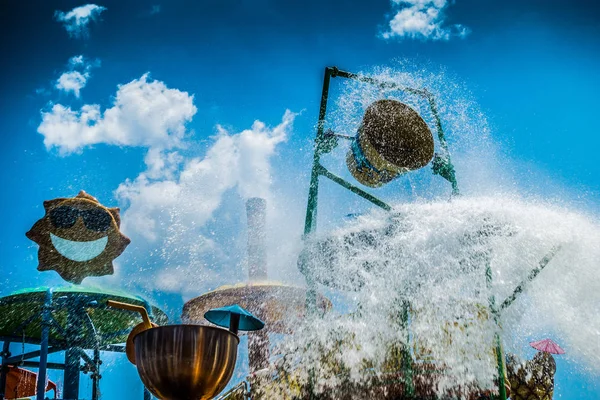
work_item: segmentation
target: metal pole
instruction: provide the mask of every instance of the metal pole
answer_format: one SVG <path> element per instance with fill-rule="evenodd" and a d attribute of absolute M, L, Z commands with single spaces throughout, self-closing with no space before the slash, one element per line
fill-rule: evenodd
<path fill-rule="evenodd" d="M 81 368 L 81 353 L 82 349 L 77 346 L 69 347 L 65 352 L 64 392 L 63 394 L 64 400 L 77 400 L 79 397 L 79 384 Z M 67 331 L 67 343 L 74 344 L 78 343 L 78 334 L 81 321 L 78 314 L 79 314 L 81 305 L 76 302 L 68 307 L 67 324 L 66 333 Z"/>
<path fill-rule="evenodd" d="M 380 200 L 374 196 L 352 184 L 332 173 L 325 168 L 319 164 L 317 168 L 318 173 L 323 176 L 329 179 L 352 192 L 360 196 L 369 201 L 375 205 L 387 211 L 391 211 L 391 207 L 386 203 Z"/>
<path fill-rule="evenodd" d="M 516 287 L 511 295 L 503 301 L 500 307 L 500 311 L 503 311 L 511 305 L 516 299 L 519 294 L 523 292 L 529 282 L 533 281 L 537 276 L 547 265 L 554 257 L 561 248 L 561 246 L 555 246 L 545 255 L 539 263 L 539 266 L 535 268 L 529 273 L 528 277 L 524 280 Z"/>
<path fill-rule="evenodd" d="M 5 396 L 6 386 L 6 381 L 8 370 L 8 365 L 5 360 L 10 357 L 10 341 L 4 341 L 3 346 L 3 350 L 1 355 L 2 357 L 2 364 L 0 368 L 0 400 L 4 400 Z"/>
<path fill-rule="evenodd" d="M 317 126 L 317 135 L 315 141 L 315 149 L 313 159 L 313 165 L 311 173 L 311 177 L 306 216 L 305 223 L 304 236 L 308 235 L 313 232 L 316 228 L 317 208 L 319 171 L 321 150 L 319 145 L 322 141 L 324 130 L 325 119 L 327 108 L 328 94 L 331 74 L 334 70 L 330 67 L 326 67 L 324 77 L 321 100 L 320 105 L 319 118 Z"/>
<path fill-rule="evenodd" d="M 247 254 L 248 260 L 248 273 L 249 281 L 253 282 L 267 279 L 266 229 L 266 200 L 262 198 L 249 198 L 246 203 L 247 220 L 248 242 Z M 270 350 L 269 336 L 265 329 L 255 332 L 249 332 L 247 345 L 248 347 L 249 371 L 253 373 L 269 366 Z M 265 318 L 260 308 L 251 310 L 260 318 Z"/>
<path fill-rule="evenodd" d="M 457 180 L 456 180 L 454 167 L 451 161 L 447 143 L 444 133 L 441 120 L 437 108 L 435 101 L 434 96 L 427 92 L 427 96 L 431 111 L 435 121 L 438 137 L 442 150 L 441 163 L 434 159 L 433 168 L 434 173 L 439 175 L 450 182 L 452 187 L 452 195 L 459 195 L 459 190 Z"/>
<path fill-rule="evenodd" d="M 486 261 L 486 285 L 491 294 L 488 299 L 489 303 L 489 307 L 494 319 L 494 323 L 496 324 L 495 343 L 496 349 L 496 356 L 498 376 L 499 396 L 499 400 L 506 400 L 507 396 L 505 384 L 504 358 L 501 340 L 499 333 L 499 312 L 496 306 L 495 297 L 492 293 L 492 272 L 489 256 Z"/>
<path fill-rule="evenodd" d="M 407 398 L 412 398 L 414 395 L 414 390 L 412 358 L 409 348 L 409 333 L 408 329 L 409 319 L 409 305 L 408 301 L 404 301 L 402 305 L 401 323 L 402 327 L 407 333 L 407 340 L 406 344 L 402 348 L 402 364 L 403 376 L 405 387 L 405 394 Z"/>
<path fill-rule="evenodd" d="M 93 351 L 94 359 L 93 358 L 94 370 L 91 377 L 92 379 L 92 400 L 99 400 L 99 382 L 101 378 L 100 371 L 100 366 L 102 362 L 100 358 L 99 342 L 97 340 L 95 347 Z"/>
<path fill-rule="evenodd" d="M 255 197 L 248 199 L 246 203 L 247 225 L 247 237 L 248 276 L 250 281 L 259 281 L 267 279 L 267 266 L 266 243 L 266 199 Z M 257 310 L 251 310 L 254 312 Z"/>
<path fill-rule="evenodd" d="M 36 400 L 44 400 L 46 391 L 47 369 L 48 345 L 50 332 L 51 320 L 52 298 L 52 289 L 47 289 L 45 297 L 45 301 L 42 310 L 42 319 L 41 324 L 42 328 L 41 337 L 40 348 L 39 371 L 38 369 Z"/>

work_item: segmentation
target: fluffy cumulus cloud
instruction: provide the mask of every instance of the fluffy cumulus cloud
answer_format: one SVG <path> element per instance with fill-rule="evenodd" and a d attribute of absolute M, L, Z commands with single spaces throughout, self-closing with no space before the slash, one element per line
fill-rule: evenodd
<path fill-rule="evenodd" d="M 200 288 L 208 289 L 224 283 L 223 278 L 224 269 L 233 281 L 241 278 L 240 260 L 236 258 L 239 244 L 237 234 L 232 237 L 215 237 L 214 229 L 221 231 L 225 228 L 211 227 L 218 213 L 222 219 L 224 213 L 241 213 L 242 206 L 237 202 L 232 208 L 231 197 L 244 198 L 257 196 L 270 199 L 271 169 L 271 159 L 278 145 L 287 139 L 296 115 L 288 110 L 284 114 L 280 123 L 273 127 L 256 120 L 250 128 L 236 133 L 217 126 L 217 132 L 203 157 L 186 158 L 175 151 L 162 151 L 151 147 L 145 159 L 147 167 L 136 179 L 124 182 L 118 187 L 116 194 L 124 209 L 122 228 L 135 244 L 138 253 L 149 254 L 144 259 L 145 268 L 141 272 L 136 268 L 130 268 L 127 273 L 131 280 L 148 289 L 179 293 L 185 297 L 197 294 Z M 146 277 L 150 269 L 156 278 L 150 282 Z"/>
<path fill-rule="evenodd" d="M 78 38 L 87 37 L 88 33 L 88 25 L 91 21 L 95 21 L 106 8 L 105 7 L 92 4 L 88 4 L 74 8 L 69 12 L 57 11 L 55 13 L 55 17 L 57 21 L 61 22 L 69 34 L 70 36 Z"/>
<path fill-rule="evenodd" d="M 88 73 L 82 73 L 78 71 L 70 71 L 62 74 L 59 78 L 56 83 L 56 88 L 63 91 L 68 92 L 73 92 L 76 97 L 79 97 L 81 89 L 86 85 L 87 79 L 89 75 Z"/>
<path fill-rule="evenodd" d="M 219 206 L 224 193 L 235 187 L 242 197 L 260 196 L 267 197 L 270 184 L 270 158 L 274 153 L 277 145 L 286 140 L 296 114 L 288 110 L 284 114 L 280 123 L 272 128 L 266 126 L 263 122 L 255 121 L 251 128 L 234 134 L 221 127 L 217 126 L 217 134 L 204 157 L 187 159 L 181 156 L 175 151 L 163 151 L 153 148 L 148 152 L 145 161 L 148 169 L 134 180 L 126 182 L 119 186 L 117 193 L 119 199 L 128 205 L 124 220 L 124 227 L 130 234 L 138 234 L 153 242 L 160 237 L 167 237 L 173 240 L 177 237 L 177 231 L 189 238 L 189 229 L 203 226 Z M 198 236 L 192 235 L 196 243 Z M 167 214 L 163 210 L 170 210 Z M 187 229 L 180 229 L 183 225 Z"/>
<path fill-rule="evenodd" d="M 78 56 L 75 56 L 69 59 L 68 66 L 68 70 L 61 74 L 54 85 L 56 89 L 61 90 L 67 93 L 73 93 L 76 97 L 80 97 L 80 91 L 85 87 L 90 76 L 90 70 L 95 67 L 99 67 L 100 61 L 98 60 L 94 61 L 90 61 L 84 58 L 82 54 Z"/>
<path fill-rule="evenodd" d="M 78 55 L 70 58 L 67 66 L 68 70 L 62 73 L 56 81 L 54 87 L 67 93 L 73 93 L 75 97 L 79 97 L 79 94 L 86 84 L 90 75 L 90 71 L 93 67 L 97 67 L 101 61 L 90 62 L 83 57 L 83 55 Z"/>
<path fill-rule="evenodd" d="M 469 33 L 469 29 L 459 24 L 448 26 L 445 23 L 445 18 L 444 11 L 452 1 L 447 0 L 392 0 L 392 5 L 396 13 L 389 22 L 388 29 L 382 33 L 382 37 L 386 39 L 397 38 L 408 38 L 428 40 L 447 40 L 454 36 L 460 37 L 464 37 Z"/>
<path fill-rule="evenodd" d="M 57 148 L 62 155 L 78 152 L 95 144 L 143 147 L 147 149 L 144 170 L 135 177 L 120 184 L 115 193 L 122 207 L 122 230 L 131 237 L 136 248 L 134 260 L 124 257 L 128 282 L 149 289 L 183 293 L 196 292 L 199 284 L 206 285 L 221 274 L 221 267 L 227 262 L 237 263 L 224 248 L 236 248 L 235 239 L 226 238 L 226 244 L 214 238 L 209 227 L 216 213 L 233 200 L 231 194 L 240 199 L 256 196 L 270 198 L 271 172 L 271 159 L 278 145 L 287 139 L 296 114 L 288 110 L 284 113 L 280 122 L 273 127 L 257 120 L 247 129 L 235 132 L 218 125 L 203 157 L 191 151 L 200 144 L 193 142 L 187 124 L 197 112 L 193 95 L 168 87 L 161 81 L 151 80 L 146 73 L 140 78 L 119 86 L 111 107 L 103 111 L 98 104 L 87 104 L 76 110 L 61 104 L 56 104 L 42 113 L 42 120 L 38 128 L 48 149 Z M 159 279 L 148 282 L 147 277 L 149 269 Z M 145 267 L 139 271 L 140 253 Z M 78 64 L 80 60 L 74 57 L 71 62 Z"/>
<path fill-rule="evenodd" d="M 113 102 L 113 106 L 103 111 L 99 104 L 85 104 L 79 110 L 60 104 L 54 104 L 50 110 L 42 112 L 42 121 L 38 128 L 38 132 L 43 135 L 46 148 L 57 148 L 62 155 L 80 151 L 86 147 L 101 143 L 124 146 L 141 146 L 167 149 L 180 146 L 186 132 L 185 124 L 190 121 L 197 110 L 193 103 L 193 97 L 186 92 L 168 88 L 163 82 L 150 79 L 147 73 L 143 76 L 119 87 Z"/>

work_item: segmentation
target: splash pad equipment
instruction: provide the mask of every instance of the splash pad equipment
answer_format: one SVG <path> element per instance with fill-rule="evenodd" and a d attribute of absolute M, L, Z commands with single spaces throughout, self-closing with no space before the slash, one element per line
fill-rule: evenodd
<path fill-rule="evenodd" d="M 159 323 L 166 323 L 167 317 L 160 309 L 150 306 L 144 299 L 121 292 L 76 286 L 60 288 L 49 288 L 45 287 L 21 290 L 0 299 L 0 338 L 4 343 L 2 357 L 2 373 L 0 377 L 0 398 L 6 398 L 7 392 L 3 394 L 8 366 L 15 365 L 38 368 L 36 390 L 38 400 L 43 400 L 46 386 L 47 369 L 64 370 L 64 380 L 63 399 L 79 399 L 80 372 L 89 373 L 92 380 L 92 400 L 99 399 L 101 351 L 118 352 L 125 352 L 124 343 L 130 330 L 135 324 L 130 312 L 107 307 L 105 303 L 109 298 L 132 303 L 143 308 Z M 10 351 L 10 343 L 40 345 L 39 350 L 12 355 Z M 50 363 L 46 360 L 49 353 L 65 352 L 65 363 Z M 38 357 L 40 361 L 29 361 Z M 86 351 L 92 351 L 91 358 Z"/>
<path fill-rule="evenodd" d="M 525 280 L 519 283 L 505 300 L 497 303 L 493 289 L 491 261 L 488 238 L 504 234 L 502 225 L 483 219 L 479 228 L 460 239 L 465 257 L 450 274 L 474 277 L 470 287 L 475 289 L 474 282 L 482 285 L 464 305 L 458 295 L 456 305 L 439 311 L 447 315 L 426 330 L 428 319 L 434 312 L 417 308 L 426 303 L 416 297 L 421 289 L 435 282 L 437 270 L 416 269 L 403 278 L 408 282 L 414 281 L 416 285 L 387 285 L 390 291 L 385 306 L 391 305 L 388 315 L 380 315 L 381 322 L 375 322 L 360 313 L 376 310 L 377 302 L 369 307 L 359 307 L 354 323 L 340 323 L 326 332 L 332 336 L 320 335 L 325 345 L 310 339 L 290 343 L 291 351 L 301 355 L 304 370 L 294 370 L 293 366 L 280 369 L 279 381 L 298 387 L 296 391 L 288 391 L 280 398 L 330 398 L 334 399 L 375 398 L 403 399 L 460 397 L 506 399 L 510 390 L 506 377 L 499 322 L 500 316 L 552 259 L 561 246 L 552 247 Z M 380 224 L 379 231 L 372 235 L 368 228 L 334 239 L 319 239 L 315 236 L 319 185 L 319 177 L 325 177 L 386 211 L 392 211 L 390 205 L 325 168 L 320 159 L 337 147 L 340 139 L 352 141 L 346 162 L 353 177 L 366 186 L 380 187 L 400 175 L 430 164 L 434 174 L 442 177 L 451 184 L 453 196 L 459 192 L 454 170 L 434 96 L 429 91 L 404 86 L 394 81 L 363 76 L 328 67 L 325 71 L 305 223 L 306 245 L 298 260 L 298 265 L 314 295 L 320 284 L 335 289 L 360 291 L 373 278 L 381 284 L 370 290 L 386 290 L 387 275 L 398 278 L 391 266 L 402 268 L 403 253 L 390 252 L 391 258 L 373 259 L 378 254 L 385 254 L 387 246 L 395 246 L 394 234 L 410 237 L 410 225 L 399 215 L 397 225 Z M 391 156 L 383 150 L 403 147 L 382 139 L 383 146 L 365 155 L 365 122 L 374 118 L 365 116 L 356 136 L 348 136 L 325 129 L 330 80 L 336 76 L 376 87 L 382 92 L 412 96 L 427 104 L 437 136 L 433 158 L 425 157 L 411 169 L 409 155 L 403 168 L 402 160 L 394 160 L 395 169 L 385 169 L 379 160 L 390 162 Z M 489 362 L 490 369 L 484 368 L 493 386 L 464 385 L 461 380 L 451 381 L 452 360 L 458 357 L 475 361 L 464 366 L 467 370 Z M 405 126 L 392 128 L 382 121 L 371 129 L 370 138 L 375 137 L 376 130 L 401 131 L 416 138 L 423 137 L 423 131 L 397 107 L 385 119 Z M 345 375 L 345 366 L 335 367 L 338 360 L 349 359 L 363 371 L 361 380 Z M 340 356 L 345 352 L 360 354 L 386 354 L 384 363 L 370 364 L 369 360 Z M 453 353 L 456 338 L 470 336 L 475 349 L 460 348 L 465 354 Z M 471 318 L 469 310 L 484 308 L 486 318 Z M 400 102 L 395 99 L 378 99 L 367 108 L 367 112 L 382 101 Z M 435 346 L 428 337 L 434 330 L 439 332 Z M 422 154 L 431 154 L 427 143 L 421 143 Z M 427 252 L 432 249 L 408 247 L 408 251 Z M 306 305 L 309 313 L 314 308 L 316 296 Z M 450 358 L 444 358 L 438 350 L 445 347 Z M 317 338 L 307 327 L 301 334 Z M 382 338 L 393 338 L 396 330 L 397 341 L 377 341 Z M 323 326 L 317 319 L 308 324 L 314 327 Z M 358 329 L 366 323 L 365 332 L 352 331 L 352 327 Z M 474 333 L 480 334 L 479 343 L 473 343 Z M 366 292 L 363 301 L 372 301 Z M 383 327 L 369 325 L 381 323 Z M 488 291 L 490 296 L 480 296 Z M 421 347 L 420 355 L 415 347 Z"/>
<path fill-rule="evenodd" d="M 239 343 L 238 329 L 249 331 L 262 329 L 264 323 L 242 308 L 237 305 L 208 311 L 205 316 L 211 322 L 224 326 L 228 326 L 230 330 L 200 325 L 182 325 L 152 326 L 144 309 L 127 303 L 108 301 L 107 305 L 111 307 L 139 312 L 144 320 L 142 327 L 130 333 L 127 342 L 133 343 L 134 349 L 129 349 L 128 357 L 134 359 L 140 377 L 146 388 L 159 399 L 180 400 L 208 400 L 213 398 L 225 388 L 233 373 L 237 356 L 237 347 Z"/>
<path fill-rule="evenodd" d="M 376 101 L 367 108 L 362 122 L 348 152 L 346 160 L 348 168 L 355 179 L 365 186 L 376 187 L 384 185 L 403 173 L 421 168 L 429 163 L 433 157 L 434 151 L 433 137 L 426 123 L 419 114 L 408 106 L 396 100 L 385 99 Z"/>
<path fill-rule="evenodd" d="M 232 285 L 225 285 L 190 300 L 184 306 L 182 316 L 184 322 L 196 324 L 206 324 L 207 320 L 222 326 L 213 319 L 208 318 L 215 309 L 233 304 L 238 304 L 252 312 L 265 322 L 264 329 L 248 333 L 248 347 L 249 381 L 257 371 L 269 370 L 270 364 L 270 334 L 293 334 L 294 328 L 298 321 L 305 317 L 305 307 L 307 299 L 307 289 L 301 287 L 268 280 L 265 243 L 266 233 L 266 200 L 259 198 L 249 198 L 246 204 L 248 223 L 248 274 L 249 282 Z M 249 383 L 243 381 L 223 396 L 233 396 L 242 390 L 244 396 L 250 395 L 248 391 Z M 319 293 L 316 308 L 323 314 L 331 308 L 331 302 Z M 255 379 L 253 386 L 259 386 Z"/>

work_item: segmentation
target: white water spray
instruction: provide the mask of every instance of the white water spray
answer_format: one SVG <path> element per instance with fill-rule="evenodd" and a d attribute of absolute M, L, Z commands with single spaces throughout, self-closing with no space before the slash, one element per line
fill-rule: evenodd
<path fill-rule="evenodd" d="M 595 371 L 600 363 L 600 224 L 596 216 L 513 194 L 514 188 L 499 184 L 493 173 L 499 164 L 485 119 L 472 101 L 462 100 L 459 86 L 450 84 L 442 75 L 397 74 L 390 70 L 379 70 L 375 77 L 414 87 L 426 87 L 435 94 L 446 132 L 449 136 L 459 182 L 468 194 L 448 201 L 441 177 L 428 178 L 423 170 L 417 173 L 417 201 L 395 205 L 392 213 L 374 211 L 326 234 L 309 240 L 304 256 L 310 278 L 343 294 L 336 302 L 338 313 L 298 322 L 300 330 L 280 344 L 279 375 L 284 384 L 276 388 L 282 398 L 297 384 L 336 398 L 349 398 L 347 388 L 368 382 L 375 376 L 386 376 L 395 349 L 407 345 L 415 362 L 432 362 L 445 370 L 435 389 L 441 394 L 459 386 L 467 396 L 470 389 L 493 389 L 497 376 L 494 334 L 498 332 L 508 348 L 535 334 L 552 334 L 567 350 L 568 357 Z M 428 110 L 418 101 L 351 81 L 340 97 L 330 125 L 338 133 L 354 132 L 367 105 L 381 97 L 400 97 L 427 118 Z M 499 331 L 489 311 L 490 296 L 499 307 L 540 263 L 548 255 L 551 259 L 546 267 L 501 314 Z M 409 316 L 407 325 L 403 325 L 399 316 L 406 309 Z M 491 269 L 491 284 L 485 279 L 488 265 Z M 471 169 L 478 161 L 485 160 L 479 169 Z M 340 165 L 344 157 L 333 157 Z"/>

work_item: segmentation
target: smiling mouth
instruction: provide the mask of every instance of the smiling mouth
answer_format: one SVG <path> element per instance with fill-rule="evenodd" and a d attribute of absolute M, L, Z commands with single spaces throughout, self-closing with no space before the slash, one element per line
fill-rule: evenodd
<path fill-rule="evenodd" d="M 61 255 L 70 260 L 79 262 L 88 261 L 96 257 L 102 253 L 106 247 L 108 240 L 108 235 L 99 239 L 91 241 L 73 241 L 61 238 L 51 233 L 50 234 L 51 241 L 55 248 Z"/>

